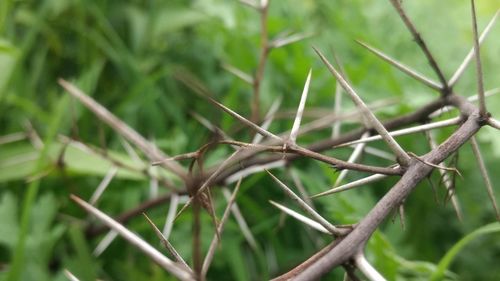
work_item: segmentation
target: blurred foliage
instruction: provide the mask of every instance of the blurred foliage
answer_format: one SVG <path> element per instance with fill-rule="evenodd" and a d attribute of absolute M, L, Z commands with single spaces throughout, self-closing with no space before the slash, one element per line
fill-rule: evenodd
<path fill-rule="evenodd" d="M 138 168 L 143 167 L 129 156 L 122 146 L 120 137 L 74 100 L 69 100 L 56 82 L 59 77 L 71 80 L 115 114 L 171 155 L 193 151 L 211 139 L 211 133 L 192 117 L 192 111 L 202 115 L 236 139 L 248 140 L 250 135 L 241 125 L 197 96 L 175 78 L 179 74 L 188 73 L 204 83 L 219 101 L 246 116 L 250 115 L 251 87 L 225 71 L 220 64 L 230 64 L 248 73 L 256 69 L 259 50 L 259 17 L 255 11 L 235 1 L 221 0 L 164 1 L 2 0 L 0 4 L 0 136 L 26 131 L 30 123 L 46 144 L 41 151 L 26 140 L 0 145 L 0 277 L 15 276 L 10 270 L 17 268 L 19 280 L 66 280 L 61 271 L 68 269 L 83 280 L 173 280 L 170 276 L 121 239 L 116 239 L 100 257 L 93 257 L 92 252 L 103 236 L 90 239 L 84 233 L 84 213 L 68 200 L 71 192 L 87 199 L 112 165 L 105 158 L 71 145 L 64 152 L 59 133 L 98 147 L 105 147 L 110 155 Z M 423 56 L 388 1 L 344 0 L 271 1 L 268 23 L 270 36 L 274 38 L 284 32 L 314 33 L 311 38 L 272 51 L 265 71 L 261 102 L 262 114 L 278 97 L 284 97 L 281 109 L 296 109 L 307 71 L 314 68 L 307 109 L 333 109 L 335 82 L 309 46 L 315 45 L 331 58 L 333 50 L 338 55 L 350 80 L 367 102 L 397 97 L 398 104 L 377 111 L 381 119 L 404 114 L 433 99 L 437 95 L 372 55 L 352 41 L 359 38 L 430 77 L 434 77 Z M 444 205 L 444 191 L 440 190 L 438 202 L 434 201 L 429 183 L 422 183 L 406 202 L 407 226 L 403 231 L 397 221 L 388 220 L 370 241 L 367 256 L 389 280 L 426 280 L 438 270 L 438 262 L 460 238 L 495 219 L 469 146 L 460 150 L 458 167 L 465 177 L 457 181 L 457 192 L 464 211 L 464 222 L 458 222 L 449 203 Z M 312 232 L 290 218 L 281 219 L 280 212 L 267 203 L 270 199 L 294 206 L 266 175 L 256 174 L 244 180 L 237 201 L 260 247 L 252 249 L 243 238 L 235 221 L 230 219 L 209 275 L 210 280 L 262 280 L 286 271 L 328 243 L 328 238 Z M 469 2 L 465 1 L 406 1 L 404 5 L 449 78 L 472 46 Z M 473 241 L 461 251 L 447 270 L 439 264 L 439 272 L 447 280 L 498 280 L 499 234 L 492 234 Z M 396 180 L 388 179 L 363 188 L 319 199 L 315 203 L 322 214 L 335 223 L 352 223 L 362 218 Z M 149 183 L 143 173 L 121 169 L 97 205 L 105 212 L 116 216 L 150 198 Z M 334 184 L 337 176 L 329 166 L 303 159 L 292 166 L 312 195 Z M 481 49 L 486 89 L 498 87 L 498 77 L 500 32 L 497 24 Z M 500 156 L 500 138 L 489 128 L 484 128 L 478 135 L 493 183 L 500 183 L 497 163 Z M 170 239 L 187 261 L 191 258 L 191 215 L 188 211 L 176 222 Z M 499 7 L 497 0 L 478 1 L 478 26 L 481 31 Z M 454 90 L 467 97 L 475 93 L 474 68 L 470 66 Z M 399 137 L 404 148 L 417 154 L 427 151 L 423 136 Z M 156 237 L 145 221 L 138 217 L 127 225 L 156 246 Z M 209 216 L 203 214 L 203 243 L 206 250 L 213 233 Z M 229 149 L 221 147 L 210 153 L 206 163 L 216 164 L 229 154 Z M 166 204 L 147 212 L 162 227 L 168 208 Z M 329 136 L 331 132 L 325 130 L 299 138 L 300 143 L 309 143 Z M 274 133 L 291 128 L 291 119 L 281 119 L 270 127 Z M 494 116 L 500 116 L 500 100 L 496 95 L 487 101 Z M 214 193 L 218 214 L 222 213 L 225 202 L 217 189 Z M 366 155 L 363 162 L 381 165 L 389 163 Z M 345 160 L 351 151 L 340 149 L 330 153 Z M 340 279 L 344 272 L 339 269 L 332 271 L 330 278 Z M 345 98 L 342 109 L 349 112 L 354 106 Z M 452 131 L 443 129 L 437 136 L 443 141 Z M 363 174 L 352 172 L 348 179 L 360 178 Z M 436 183 L 440 180 L 436 172 L 430 179 Z M 346 123 L 343 132 L 355 125 Z M 285 180 L 287 174 L 276 171 Z"/>

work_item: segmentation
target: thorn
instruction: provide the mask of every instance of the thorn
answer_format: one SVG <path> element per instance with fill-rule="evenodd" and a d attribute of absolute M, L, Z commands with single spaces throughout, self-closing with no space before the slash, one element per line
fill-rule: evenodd
<path fill-rule="evenodd" d="M 300 125 L 302 118 L 309 90 L 309 87 L 312 73 L 312 69 L 310 69 L 308 73 L 307 77 L 301 97 L 298 109 L 296 115 L 295 119 L 289 138 L 293 145 L 294 144 L 295 144 Z"/>
<path fill-rule="evenodd" d="M 153 229 L 158 238 L 162 244 L 171 255 L 175 258 L 177 262 L 181 263 L 185 268 L 193 274 L 192 270 L 176 250 L 173 246 L 168 240 L 156 226 L 153 222 L 147 215 L 147 214 L 143 212 L 142 214 L 148 223 Z"/>
<path fill-rule="evenodd" d="M 366 105 L 355 91 L 336 69 L 331 65 L 323 54 L 317 49 L 313 47 L 313 48 L 323 62 L 327 67 L 332 74 L 342 86 L 347 93 L 348 93 L 353 101 L 360 110 L 370 124 L 382 137 L 389 147 L 393 152 L 402 166 L 406 166 L 409 164 L 410 158 L 408 155 L 394 139 L 389 134 L 387 130 L 379 120 L 375 116 Z"/>
<path fill-rule="evenodd" d="M 495 197 L 491 181 L 488 175 L 488 174 L 485 163 L 480 151 L 478 143 L 475 137 L 473 135 L 470 140 L 471 140 L 471 146 L 479 168 L 487 190 L 488 194 L 496 215 L 498 221 L 499 220 L 500 222 L 500 214 Z"/>
<path fill-rule="evenodd" d="M 315 219 L 324 227 L 331 233 L 335 235 L 343 235 L 335 226 L 330 223 L 320 215 L 306 203 L 298 196 L 287 186 L 267 170 L 265 170 L 284 192 L 288 196 L 298 204 L 301 208 Z"/>
<path fill-rule="evenodd" d="M 431 79 L 428 78 L 414 70 L 392 58 L 378 50 L 359 40 L 354 40 L 359 44 L 383 60 L 389 63 L 411 77 L 421 82 L 427 86 L 433 89 L 438 91 L 442 90 L 442 86 L 437 83 Z"/>
<path fill-rule="evenodd" d="M 110 217 L 73 194 L 71 194 L 70 198 L 86 211 L 92 214 L 102 222 L 112 229 L 117 232 L 130 243 L 139 249 L 151 258 L 151 259 L 178 278 L 182 280 L 194 280 L 192 274 L 162 254 L 157 250 L 138 236 Z"/>
<path fill-rule="evenodd" d="M 431 166 L 438 169 L 455 172 L 457 174 L 462 178 L 464 177 L 462 175 L 457 168 L 453 167 L 447 167 L 439 165 L 434 164 L 425 160 L 414 153 L 412 152 L 408 152 L 409 155 L 415 159 L 429 166 Z"/>
<path fill-rule="evenodd" d="M 466 56 L 461 64 L 457 69 L 453 75 L 449 80 L 448 83 L 449 87 L 453 87 L 455 84 L 459 79 L 464 72 L 470 62 L 474 56 L 474 47 L 472 47 L 468 54 Z M 482 44 L 486 38 L 488 34 L 494 25 L 500 13 L 500 10 L 497 10 L 497 11 L 486 27 L 483 31 L 479 39 L 479 44 Z"/>

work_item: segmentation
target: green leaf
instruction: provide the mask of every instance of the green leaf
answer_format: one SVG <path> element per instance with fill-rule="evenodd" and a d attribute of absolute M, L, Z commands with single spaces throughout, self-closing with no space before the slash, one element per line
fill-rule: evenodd
<path fill-rule="evenodd" d="M 176 9 L 166 8 L 157 15 L 156 20 L 153 26 L 153 38 L 158 38 L 164 36 L 168 33 L 178 31 L 184 28 L 195 25 L 208 18 L 206 14 L 189 9 Z"/>
<path fill-rule="evenodd" d="M 454 259 L 463 248 L 468 244 L 474 240 L 479 238 L 487 234 L 495 233 L 500 231 L 500 222 L 495 222 L 479 228 L 464 237 L 455 244 L 445 255 L 440 261 L 438 265 L 437 269 L 432 275 L 430 280 L 435 281 L 442 280 L 445 273 L 448 268 L 451 264 Z"/>
<path fill-rule="evenodd" d="M 30 223 L 29 230 L 26 240 L 26 246 L 24 250 L 25 259 L 23 265 L 23 270 L 21 273 L 21 280 L 52 280 L 48 266 L 52 259 L 53 251 L 55 245 L 60 239 L 65 230 L 63 226 L 59 224 L 53 225 L 58 207 L 56 200 L 52 194 L 45 194 L 33 205 L 32 214 L 33 219 Z M 18 200 L 10 193 L 6 193 L 0 200 L 0 224 L 2 227 L 0 230 L 0 243 L 6 246 L 11 252 L 15 253 L 19 235 L 18 210 Z"/>
<path fill-rule="evenodd" d="M 0 73 L 0 102 L 5 94 L 4 90 L 14 70 L 17 60 L 19 54 L 18 49 L 14 47 L 11 43 L 4 39 L 0 38 L 0 64 L 1 68 Z"/>

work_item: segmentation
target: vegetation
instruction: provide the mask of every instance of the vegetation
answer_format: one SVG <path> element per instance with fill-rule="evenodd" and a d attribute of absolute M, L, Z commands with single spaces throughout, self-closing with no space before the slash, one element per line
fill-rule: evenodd
<path fill-rule="evenodd" d="M 403 153 L 381 141 L 368 143 L 356 163 L 367 165 L 354 167 L 334 159 L 348 160 L 354 152 L 350 146 L 331 147 L 360 137 L 375 121 L 368 121 L 331 72 L 355 90 L 379 120 L 391 120 L 429 106 L 449 94 L 439 74 L 449 81 L 475 42 L 469 1 L 403 1 L 404 11 L 426 43 L 440 70 L 433 68 L 396 10 L 398 1 L 297 1 L 233 1 L 214 0 L 192 1 L 100 1 L 62 0 L 18 1 L 0 1 L 0 278 L 7 280 L 67 280 L 71 274 L 80 280 L 175 280 L 175 271 L 186 267 L 155 262 L 135 246 L 103 226 L 103 218 L 95 219 L 96 210 L 108 214 L 171 259 L 177 259 L 162 246 L 152 225 L 141 213 L 145 212 L 192 269 L 200 273 L 205 255 L 212 247 L 215 251 L 207 276 L 207 280 L 264 280 L 285 274 L 333 241 L 332 235 L 345 236 L 391 189 L 405 172 L 389 166 L 410 158 L 414 166 L 434 171 L 414 189 L 404 202 L 404 221 L 395 212 L 387 215 L 368 241 L 365 253 L 368 264 L 388 280 L 497 280 L 500 249 L 498 211 L 494 209 L 495 195 L 487 191 L 471 144 L 449 151 L 451 155 L 444 163 L 429 163 L 424 155 L 431 150 L 429 135 L 420 132 L 395 138 Z M 497 1 L 489 0 L 476 2 L 478 32 L 491 28 L 480 49 L 482 77 L 479 82 L 474 58 L 453 86 L 453 95 L 468 97 L 477 95 L 482 85 L 487 95 L 486 108 L 493 118 L 484 118 L 481 104 L 476 108 L 486 123 L 475 136 L 493 186 L 500 182 L 497 164 L 500 154 L 500 137 L 492 122 L 500 118 L 500 98 L 494 95 L 498 90 L 498 24 L 491 19 L 499 15 Z M 419 126 L 421 121 L 444 121 L 452 122 L 429 133 L 440 144 L 459 132 L 455 117 L 465 113 L 460 102 L 448 103 L 460 107 L 429 120 L 427 113 L 412 122 L 385 126 L 390 130 Z M 353 259 L 328 271 L 326 279 L 340 280 L 347 271 L 351 278 L 379 278 Z M 371 175 L 375 166 L 378 173 L 400 173 L 347 191 L 309 199 L 313 195 Z M 361 45 L 368 44 L 417 71 L 422 76 L 411 78 Z M 286 191 L 288 186 L 322 216 L 317 218 L 301 208 Z M 253 163 L 272 163 L 267 174 L 262 168 L 239 181 L 239 173 Z M 249 147 L 257 134 L 253 124 L 261 124 L 267 120 L 273 121 L 262 132 L 268 138 Z M 224 216 L 232 192 L 244 222 L 235 214 Z M 315 220 L 316 230 L 285 213 L 296 212 Z M 227 217 L 218 247 L 209 246 L 216 238 L 214 222 L 223 223 Z M 300 132 L 325 116 L 331 118 L 318 129 Z M 227 163 L 235 151 L 251 152 L 247 158 Z M 221 104 L 247 118 L 242 120 L 221 110 Z M 189 201 L 189 206 L 172 222 L 175 215 Z M 279 135 L 280 144 L 268 142 Z M 303 104 L 303 117 L 296 111 Z"/>

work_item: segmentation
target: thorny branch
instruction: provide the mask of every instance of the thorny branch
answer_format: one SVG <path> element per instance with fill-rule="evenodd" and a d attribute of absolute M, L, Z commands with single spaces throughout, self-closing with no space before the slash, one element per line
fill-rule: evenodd
<path fill-rule="evenodd" d="M 368 239 L 389 214 L 399 208 L 412 191 L 435 169 L 445 169 L 440 164 L 470 140 L 484 179 L 488 188 L 489 196 L 493 198 L 491 185 L 474 136 L 484 124 L 499 128 L 498 122 L 486 113 L 479 50 L 480 41 L 485 38 L 478 38 L 474 2 L 471 0 L 474 37 L 474 48 L 477 70 L 480 106 L 475 105 L 453 92 L 453 83 L 448 83 L 435 59 L 398 0 L 390 0 L 393 5 L 426 57 L 429 64 L 439 78 L 440 85 L 408 68 L 375 49 L 363 44 L 370 50 L 411 76 L 441 93 L 440 97 L 411 113 L 382 122 L 378 120 L 340 73 L 333 68 L 319 51 L 315 50 L 346 92 L 351 96 L 358 108 L 370 122 L 368 128 L 355 129 L 337 137 L 325 139 L 303 147 L 296 144 L 310 80 L 309 74 L 292 130 L 288 136 L 276 135 L 268 131 L 266 126 L 259 126 L 259 94 L 267 57 L 273 45 L 268 43 L 267 25 L 268 1 L 257 2 L 246 0 L 242 2 L 259 10 L 261 18 L 261 51 L 256 72 L 251 80 L 253 88 L 252 117 L 248 120 L 206 95 L 208 100 L 266 138 L 250 143 L 226 139 L 220 140 L 215 144 L 229 144 L 236 148 L 236 152 L 217 165 L 202 170 L 202 150 L 184 155 L 169 157 L 104 108 L 73 85 L 63 80 L 58 81 L 66 90 L 94 112 L 98 117 L 142 150 L 144 154 L 178 177 L 184 184 L 184 189 L 173 194 L 189 194 L 194 202 L 194 228 L 193 241 L 194 271 L 198 278 L 204 278 L 215 250 L 213 245 L 202 268 L 200 246 L 199 212 L 203 199 L 201 195 L 212 186 L 225 184 L 227 179 L 239 175 L 247 168 L 271 164 L 280 161 L 287 163 L 302 157 L 319 160 L 340 169 L 358 170 L 376 174 L 359 181 L 365 183 L 383 178 L 388 175 L 400 176 L 399 180 L 376 204 L 362 220 L 345 231 L 327 221 L 275 176 L 270 174 L 277 184 L 316 220 L 311 220 L 277 203 L 272 203 L 284 211 L 319 229 L 327 231 L 337 239 L 294 268 L 273 280 L 316 280 L 337 266 L 343 266 L 348 274 L 354 278 L 353 269 L 358 269 L 371 280 L 385 280 L 368 262 L 363 253 Z M 460 117 L 451 119 L 444 125 L 458 125 L 457 129 L 441 144 L 431 146 L 431 150 L 420 157 L 404 150 L 393 138 L 391 130 L 428 121 L 435 112 L 450 105 L 460 111 Z M 354 142 L 377 131 L 388 144 L 400 164 L 387 167 L 375 167 L 338 160 L 320 153 L 336 146 Z M 116 222 L 124 223 L 148 209 L 166 202 L 172 194 L 167 194 L 144 203 L 112 220 L 78 198 L 72 197 L 76 202 L 89 211 L 104 219 L 105 223 L 122 231 L 136 244 L 138 240 Z M 192 279 L 191 272 L 186 264 L 180 267 L 143 245 L 151 257 L 175 275 L 185 279 Z M 201 172 L 194 174 L 175 161 L 182 159 L 193 159 L 199 163 Z M 403 130 L 411 133 L 440 127 L 439 126 L 420 125 Z M 90 226 L 87 230 L 87 235 L 96 235 L 107 229 L 103 226 Z M 346 190 L 348 185 L 318 194 L 314 197 Z M 229 202 L 223 217 L 224 222 L 234 201 L 234 197 Z M 223 223 L 217 227 L 217 233 L 222 232 Z M 494 207 L 498 217 L 497 204 L 493 200 Z M 213 147 L 213 143 L 206 145 L 206 150 Z M 214 246 L 220 237 L 214 237 Z M 190 88 L 201 90 L 199 85 Z M 266 170 L 263 166 L 256 171 Z M 232 68 L 241 76 L 246 76 Z"/>

